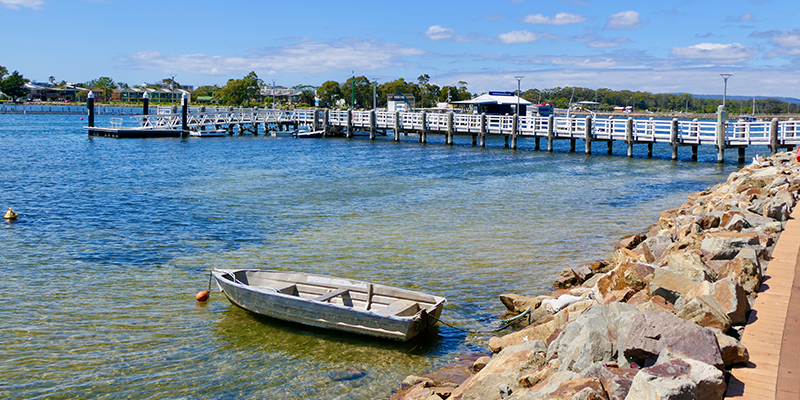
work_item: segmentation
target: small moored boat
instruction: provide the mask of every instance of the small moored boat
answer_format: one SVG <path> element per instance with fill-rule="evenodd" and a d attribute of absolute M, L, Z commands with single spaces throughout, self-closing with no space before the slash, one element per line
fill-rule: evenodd
<path fill-rule="evenodd" d="M 190 132 L 190 136 L 195 137 L 222 137 L 227 135 L 228 131 L 221 129 L 211 130 L 207 131 L 203 130 L 193 130 Z"/>
<path fill-rule="evenodd" d="M 297 131 L 292 134 L 293 137 L 298 138 L 319 138 L 323 137 L 324 133 L 324 130 L 320 130 L 318 131 Z"/>
<path fill-rule="evenodd" d="M 407 341 L 436 323 L 446 302 L 445 298 L 393 287 L 354 280 L 307 273 L 250 269 L 224 270 L 213 269 L 212 275 L 218 287 L 232 303 L 248 311 L 282 320 L 318 327 L 403 341 Z"/>

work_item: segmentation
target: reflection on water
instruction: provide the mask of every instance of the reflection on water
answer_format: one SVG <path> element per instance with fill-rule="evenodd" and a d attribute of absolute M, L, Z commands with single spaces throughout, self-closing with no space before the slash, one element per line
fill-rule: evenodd
<path fill-rule="evenodd" d="M 77 116 L 0 115 L 0 177 L 4 181 L 0 210 L 11 207 L 20 214 L 18 221 L 0 223 L 0 290 L 5 296 L 0 306 L 4 340 L 0 341 L 0 398 L 234 397 L 279 398 L 379 398 L 388 396 L 407 375 L 423 373 L 447 364 L 460 354 L 481 350 L 491 333 L 468 334 L 444 325 L 422 340 L 406 344 L 345 335 L 259 317 L 234 306 L 219 292 L 205 305 L 195 305 L 193 294 L 206 287 L 211 268 L 264 268 L 302 271 L 377 282 L 443 296 L 449 299 L 441 318 L 459 328 L 485 331 L 497 327 L 504 310 L 496 296 L 509 292 L 531 295 L 546 293 L 559 270 L 611 255 L 611 244 L 621 235 L 643 230 L 661 210 L 682 204 L 687 194 L 721 181 L 735 166 L 669 160 L 669 147 L 656 147 L 656 159 L 568 154 L 560 141 L 554 153 L 532 151 L 533 141 L 520 140 L 520 152 L 503 149 L 502 139 L 491 138 L 486 148 L 471 147 L 469 138 L 457 137 L 455 146 L 445 146 L 441 137 L 431 136 L 427 145 L 418 144 L 414 136 L 403 137 L 404 143 L 380 140 L 301 140 L 257 137 L 121 140 L 87 137 Z M 700 159 L 716 160 L 713 151 Z"/>

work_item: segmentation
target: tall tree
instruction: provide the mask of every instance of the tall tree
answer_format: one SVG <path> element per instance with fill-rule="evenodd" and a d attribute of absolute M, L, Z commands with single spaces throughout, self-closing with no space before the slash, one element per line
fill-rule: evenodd
<path fill-rule="evenodd" d="M 316 91 L 317 97 L 319 97 L 321 101 L 326 103 L 328 107 L 334 106 L 337 100 L 343 97 L 342 96 L 339 83 L 335 81 L 325 81 Z"/>
<path fill-rule="evenodd" d="M 241 79 L 230 79 L 224 87 L 218 90 L 222 100 L 228 104 L 240 105 L 241 104 L 259 98 L 261 94 L 261 87 L 264 83 L 257 75 L 256 73 L 251 71 L 250 73 Z"/>
<path fill-rule="evenodd" d="M 0 66 L 0 81 L 2 81 L 4 77 L 4 76 L 8 74 L 8 72 L 7 68 L 1 65 Z"/>
<path fill-rule="evenodd" d="M 0 90 L 6 95 L 11 97 L 13 102 L 16 102 L 17 98 L 21 97 L 27 94 L 29 91 L 25 86 L 25 81 L 22 75 L 17 72 L 19 71 L 15 71 L 10 75 L 1 81 L 0 86 Z"/>

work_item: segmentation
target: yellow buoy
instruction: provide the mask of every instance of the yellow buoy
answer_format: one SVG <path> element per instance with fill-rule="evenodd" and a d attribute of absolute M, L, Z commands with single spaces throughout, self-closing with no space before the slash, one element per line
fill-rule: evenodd
<path fill-rule="evenodd" d="M 5 213 L 4 218 L 7 220 L 13 220 L 17 219 L 18 215 L 17 213 L 16 213 L 9 207 L 8 211 Z"/>

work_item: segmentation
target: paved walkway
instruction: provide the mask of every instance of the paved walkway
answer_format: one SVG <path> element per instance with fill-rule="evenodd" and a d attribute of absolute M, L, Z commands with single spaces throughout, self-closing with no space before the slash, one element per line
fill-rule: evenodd
<path fill-rule="evenodd" d="M 795 210 L 773 251 L 772 258 L 768 265 L 763 282 L 743 335 L 742 342 L 749 351 L 750 361 L 747 366 L 733 369 L 726 397 L 746 399 L 800 399 L 800 204 Z"/>

